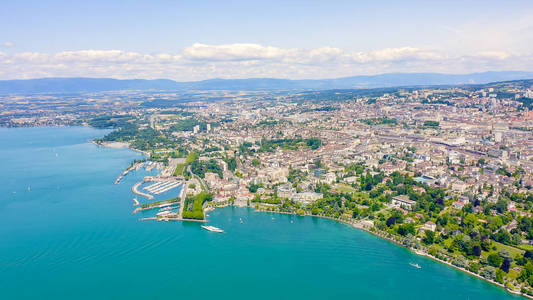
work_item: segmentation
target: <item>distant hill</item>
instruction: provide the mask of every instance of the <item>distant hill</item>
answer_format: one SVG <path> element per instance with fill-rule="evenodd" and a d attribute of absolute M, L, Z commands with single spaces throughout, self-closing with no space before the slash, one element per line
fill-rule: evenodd
<path fill-rule="evenodd" d="M 412 73 L 394 73 L 366 76 L 357 76 L 332 79 L 308 80 L 298 80 L 263 78 L 237 79 L 214 79 L 192 82 L 179 82 L 165 79 L 149 80 L 140 79 L 128 80 L 123 80 L 104 78 L 50 78 L 19 80 L 6 80 L 0 81 L 0 94 L 29 94 L 52 93 L 76 93 L 129 90 L 256 90 L 289 90 L 293 89 L 302 90 L 307 89 L 314 90 L 337 89 L 372 88 L 407 86 L 438 85 L 485 84 L 485 83 L 533 78 L 533 72 L 507 71 L 509 72 L 489 72 L 466 74 Z"/>

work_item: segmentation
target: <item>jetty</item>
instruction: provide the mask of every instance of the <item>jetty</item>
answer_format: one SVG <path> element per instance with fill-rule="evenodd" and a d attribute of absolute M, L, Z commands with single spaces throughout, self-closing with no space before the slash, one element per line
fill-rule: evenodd
<path fill-rule="evenodd" d="M 182 218 L 183 214 L 183 210 L 185 205 L 185 200 L 187 191 L 187 187 L 185 183 L 181 191 L 180 198 L 180 206 L 178 214 L 178 218 Z"/>
<path fill-rule="evenodd" d="M 134 194 L 142 196 L 148 198 L 149 200 L 153 200 L 155 198 L 151 195 L 146 193 L 144 193 L 138 190 L 138 187 L 144 182 L 138 182 L 131 189 Z"/>
<path fill-rule="evenodd" d="M 148 221 L 152 220 L 159 221 L 187 221 L 201 223 L 205 223 L 209 221 L 203 220 L 189 219 L 185 219 L 174 217 L 148 217 L 146 218 L 142 218 L 138 220 L 143 221 Z"/>
<path fill-rule="evenodd" d="M 114 183 L 117 184 L 121 183 L 120 182 L 123 178 L 125 176 L 132 170 L 134 169 L 137 170 L 145 163 L 143 162 L 136 162 L 134 163 L 133 163 L 122 173 L 117 177 Z"/>

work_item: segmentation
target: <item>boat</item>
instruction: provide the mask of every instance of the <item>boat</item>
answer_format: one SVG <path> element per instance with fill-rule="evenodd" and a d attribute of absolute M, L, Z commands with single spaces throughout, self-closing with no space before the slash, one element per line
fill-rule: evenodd
<path fill-rule="evenodd" d="M 421 269 L 421 266 L 419 264 L 409 263 L 410 265 L 418 269 Z"/>
<path fill-rule="evenodd" d="M 223 233 L 225 231 L 221 229 L 213 226 L 205 225 L 201 225 L 202 228 L 206 230 L 219 233 Z"/>
<path fill-rule="evenodd" d="M 241 217 L 240 219 L 240 223 L 243 224 L 243 221 Z"/>

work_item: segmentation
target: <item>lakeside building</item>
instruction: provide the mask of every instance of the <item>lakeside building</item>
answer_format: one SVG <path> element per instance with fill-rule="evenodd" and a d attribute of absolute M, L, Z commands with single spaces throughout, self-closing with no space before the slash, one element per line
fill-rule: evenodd
<path fill-rule="evenodd" d="M 394 207 L 403 208 L 410 210 L 412 210 L 416 203 L 415 201 L 409 199 L 408 196 L 404 195 L 400 195 L 392 198 L 392 204 Z"/>

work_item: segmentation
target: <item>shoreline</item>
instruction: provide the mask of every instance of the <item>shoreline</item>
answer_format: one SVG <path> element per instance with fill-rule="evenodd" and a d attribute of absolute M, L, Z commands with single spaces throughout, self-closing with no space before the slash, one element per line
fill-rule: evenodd
<path fill-rule="evenodd" d="M 458 270 L 501 288 L 511 294 L 528 298 L 533 300 L 533 296 L 525 294 L 520 291 L 512 290 L 508 288 L 505 284 L 502 284 L 491 279 L 488 279 L 478 274 L 466 269 L 456 266 L 451 263 L 438 258 L 433 256 L 427 252 L 415 249 L 409 248 L 397 241 L 393 239 L 386 236 L 382 235 L 375 231 L 369 229 L 357 221 L 350 222 L 346 220 L 340 218 L 336 218 L 320 215 L 314 215 L 306 213 L 307 214 L 300 215 L 296 213 L 286 212 L 281 212 L 271 211 L 255 208 L 251 206 L 247 207 L 253 208 L 255 212 L 264 213 L 271 213 L 292 215 L 306 217 L 313 217 L 335 221 L 363 231 L 390 242 L 408 250 L 417 255 L 422 256 L 451 267 Z"/>
<path fill-rule="evenodd" d="M 97 146 L 109 148 L 114 149 L 122 149 L 127 148 L 145 155 L 149 158 L 150 158 L 150 153 L 145 151 L 141 150 L 131 147 L 129 143 L 117 142 L 98 142 L 94 139 L 90 141 L 92 142 L 91 143 Z M 92 128 L 94 127 L 89 127 Z"/>
<path fill-rule="evenodd" d="M 454 268 L 454 269 L 458 270 L 501 288 L 511 294 L 531 299 L 533 299 L 533 297 L 520 291 L 512 290 L 503 284 L 502 284 L 491 279 L 488 279 L 478 274 L 463 268 L 456 266 L 449 262 L 445 261 L 433 256 L 426 252 L 415 249 L 409 248 L 398 241 L 386 236 L 382 235 L 375 231 L 373 231 L 361 224 L 357 220 L 350 221 L 339 218 L 335 218 L 321 215 L 314 215 L 306 213 L 307 214 L 300 215 L 296 213 L 286 212 L 278 212 L 255 208 L 252 206 L 248 205 L 244 207 L 254 208 L 254 212 L 267 212 L 272 213 L 292 215 L 305 217 L 306 216 L 332 220 L 349 226 L 353 228 L 361 230 L 395 244 L 412 252 L 417 255 L 429 258 L 435 261 Z M 148 160 L 150 158 L 150 154 L 144 151 L 133 148 L 128 144 L 127 147 L 131 150 L 136 151 L 148 156 Z M 235 206 L 232 204 L 226 203 L 225 205 L 217 206 L 215 205 L 210 207 L 210 211 L 220 207 Z M 192 221 L 187 219 L 176 218 L 172 221 Z M 93 140 L 92 143 L 99 146 L 107 147 L 106 145 L 97 143 Z M 140 220 L 157 220 L 157 218 L 144 218 Z M 198 222 L 209 222 L 205 217 L 203 221 L 192 220 Z M 168 218 L 163 221 L 170 221 Z"/>

